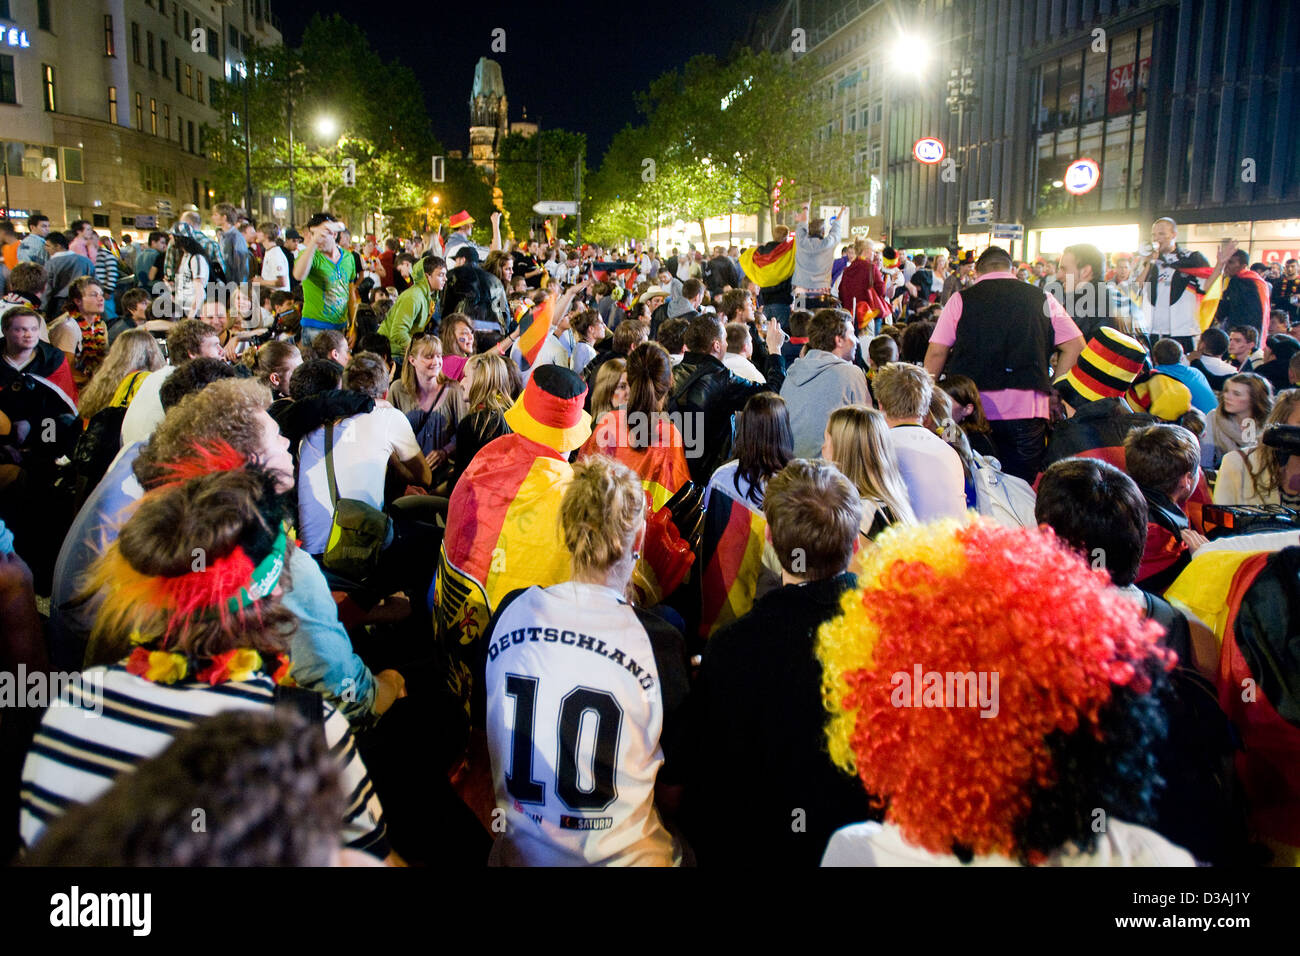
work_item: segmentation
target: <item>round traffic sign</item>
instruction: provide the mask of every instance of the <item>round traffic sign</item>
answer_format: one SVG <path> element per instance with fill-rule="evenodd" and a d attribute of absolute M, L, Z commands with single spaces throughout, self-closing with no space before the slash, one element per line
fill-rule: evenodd
<path fill-rule="evenodd" d="M 1096 186 L 1100 178 L 1100 167 L 1095 161 L 1089 158 L 1082 158 L 1071 163 L 1067 168 L 1063 176 L 1063 184 L 1066 191 L 1074 195 L 1080 195 L 1088 192 Z"/>
<path fill-rule="evenodd" d="M 937 164 L 944 158 L 945 150 L 943 142 L 936 138 L 921 138 L 916 141 L 913 151 L 915 159 L 926 164 Z"/>

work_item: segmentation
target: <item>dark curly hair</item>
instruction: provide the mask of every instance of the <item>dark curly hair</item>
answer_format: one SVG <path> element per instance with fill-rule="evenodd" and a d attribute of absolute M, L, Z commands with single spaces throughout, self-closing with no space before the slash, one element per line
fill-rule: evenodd
<path fill-rule="evenodd" d="M 92 803 L 76 806 L 52 824 L 26 861 L 31 866 L 329 866 L 339 844 L 344 805 L 337 761 L 331 755 L 323 733 L 286 708 L 233 709 L 205 719 L 175 736 L 165 751 L 118 778 L 112 787 Z"/>
<path fill-rule="evenodd" d="M 1172 705 L 1173 690 L 1169 675 L 1157 660 L 1149 657 L 1132 663 L 1151 681 L 1150 691 L 1138 694 L 1129 686 L 1114 686 L 1109 701 L 1099 710 L 1096 728 L 1081 727 L 1068 734 L 1058 730 L 1046 738 L 1056 777 L 1050 786 L 1028 785 L 1030 809 L 1015 826 L 1016 841 L 1021 851 L 1021 862 L 1026 864 L 1034 851 L 1045 856 L 1071 841 L 1083 852 L 1092 852 L 1109 817 L 1153 828 L 1157 821 L 1157 802 L 1166 784 L 1158 769 L 1158 754 L 1168 734 L 1167 709 Z M 960 848 L 954 848 L 954 854 L 961 858 Z"/>

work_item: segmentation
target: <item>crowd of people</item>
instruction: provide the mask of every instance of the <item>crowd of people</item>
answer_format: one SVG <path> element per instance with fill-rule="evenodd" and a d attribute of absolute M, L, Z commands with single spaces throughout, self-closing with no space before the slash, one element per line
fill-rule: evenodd
<path fill-rule="evenodd" d="M 358 241 L 327 211 L 285 231 L 219 203 L 207 233 L 196 209 L 134 249 L 76 221 L 62 234 L 34 215 L 25 237 L 0 223 L 6 265 L 0 374 L 0 643 L 4 671 L 64 675 L 52 705 L 0 708 L 7 846 L 32 864 L 772 865 L 1175 865 L 1300 863 L 1300 667 L 1289 639 L 1300 575 L 1300 354 L 1297 262 L 1274 274 L 1226 242 L 1213 263 L 1179 245 L 1174 221 L 1157 219 L 1144 251 L 1109 256 L 1086 244 L 1025 264 L 998 246 L 933 255 L 843 236 L 845 210 L 824 222 L 804 208 L 759 246 L 700 251 L 513 241 L 460 211 L 443 234 Z M 187 806 L 207 807 L 206 828 L 190 829 Z"/>

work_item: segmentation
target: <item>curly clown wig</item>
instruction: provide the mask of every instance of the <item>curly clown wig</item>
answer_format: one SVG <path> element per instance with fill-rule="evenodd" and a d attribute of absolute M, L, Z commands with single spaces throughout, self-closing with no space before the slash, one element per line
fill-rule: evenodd
<path fill-rule="evenodd" d="M 844 594 L 841 615 L 823 624 L 818 639 L 830 756 L 841 768 L 856 775 L 908 841 L 937 854 L 1004 856 L 1036 864 L 1071 840 L 1083 851 L 1095 846 L 1097 809 L 1137 825 L 1150 822 L 1159 779 L 1152 750 L 1166 732 L 1161 699 L 1176 658 L 1158 643 L 1163 631 L 1113 588 L 1104 570 L 1094 570 L 1046 531 L 1001 527 L 988 520 L 890 528 L 860 560 L 859 587 Z M 992 687 L 991 707 L 982 693 Z"/>

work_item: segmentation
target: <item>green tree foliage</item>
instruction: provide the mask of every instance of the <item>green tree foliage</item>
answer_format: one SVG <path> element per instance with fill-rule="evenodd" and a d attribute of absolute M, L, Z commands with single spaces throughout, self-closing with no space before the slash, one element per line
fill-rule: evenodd
<path fill-rule="evenodd" d="M 447 183 L 431 183 L 430 157 L 445 152 L 432 134 L 423 93 L 412 71 L 399 63 L 385 63 L 372 48 L 361 29 L 339 16 L 314 15 L 298 48 L 258 47 L 247 52 L 244 82 L 237 73 L 212 105 L 225 119 L 221 127 L 204 131 L 217 199 L 243 204 L 245 188 L 245 143 L 250 143 L 253 191 L 289 196 L 289 145 L 290 99 L 292 106 L 295 212 L 298 225 L 322 208 L 344 216 L 357 227 L 377 211 L 391 218 L 391 228 L 420 229 L 464 207 L 485 224 L 491 209 L 491 189 L 481 175 L 447 164 Z M 347 159 L 356 163 L 356 186 L 344 187 L 341 166 Z M 326 138 L 319 129 L 324 119 L 332 120 L 336 130 Z M 431 203 L 436 190 L 440 203 Z"/>
<path fill-rule="evenodd" d="M 588 174 L 585 168 L 586 135 L 559 129 L 548 129 L 529 136 L 513 133 L 504 137 L 498 149 L 497 184 L 501 191 L 508 226 L 503 224 L 503 233 L 509 232 L 520 238 L 526 237 L 535 223 L 539 226 L 541 221 L 531 209 L 537 200 L 540 174 L 541 200 L 572 201 L 577 198 L 577 169 L 581 165 L 583 178 Z M 564 238 L 573 237 L 576 227 L 576 218 L 571 216 L 563 220 L 555 218 L 557 233 Z"/>
<path fill-rule="evenodd" d="M 814 119 L 817 115 L 810 62 L 742 48 L 724 62 L 704 54 L 654 80 L 638 100 L 644 122 L 624 130 L 615 138 L 587 190 L 592 235 L 606 241 L 653 235 L 654 223 L 682 219 L 702 222 L 707 217 L 732 212 L 757 213 L 762 231 L 772 215 L 773 188 L 783 178 L 787 197 L 794 199 L 847 194 L 854 180 L 848 150 L 823 148 L 815 141 Z"/>

